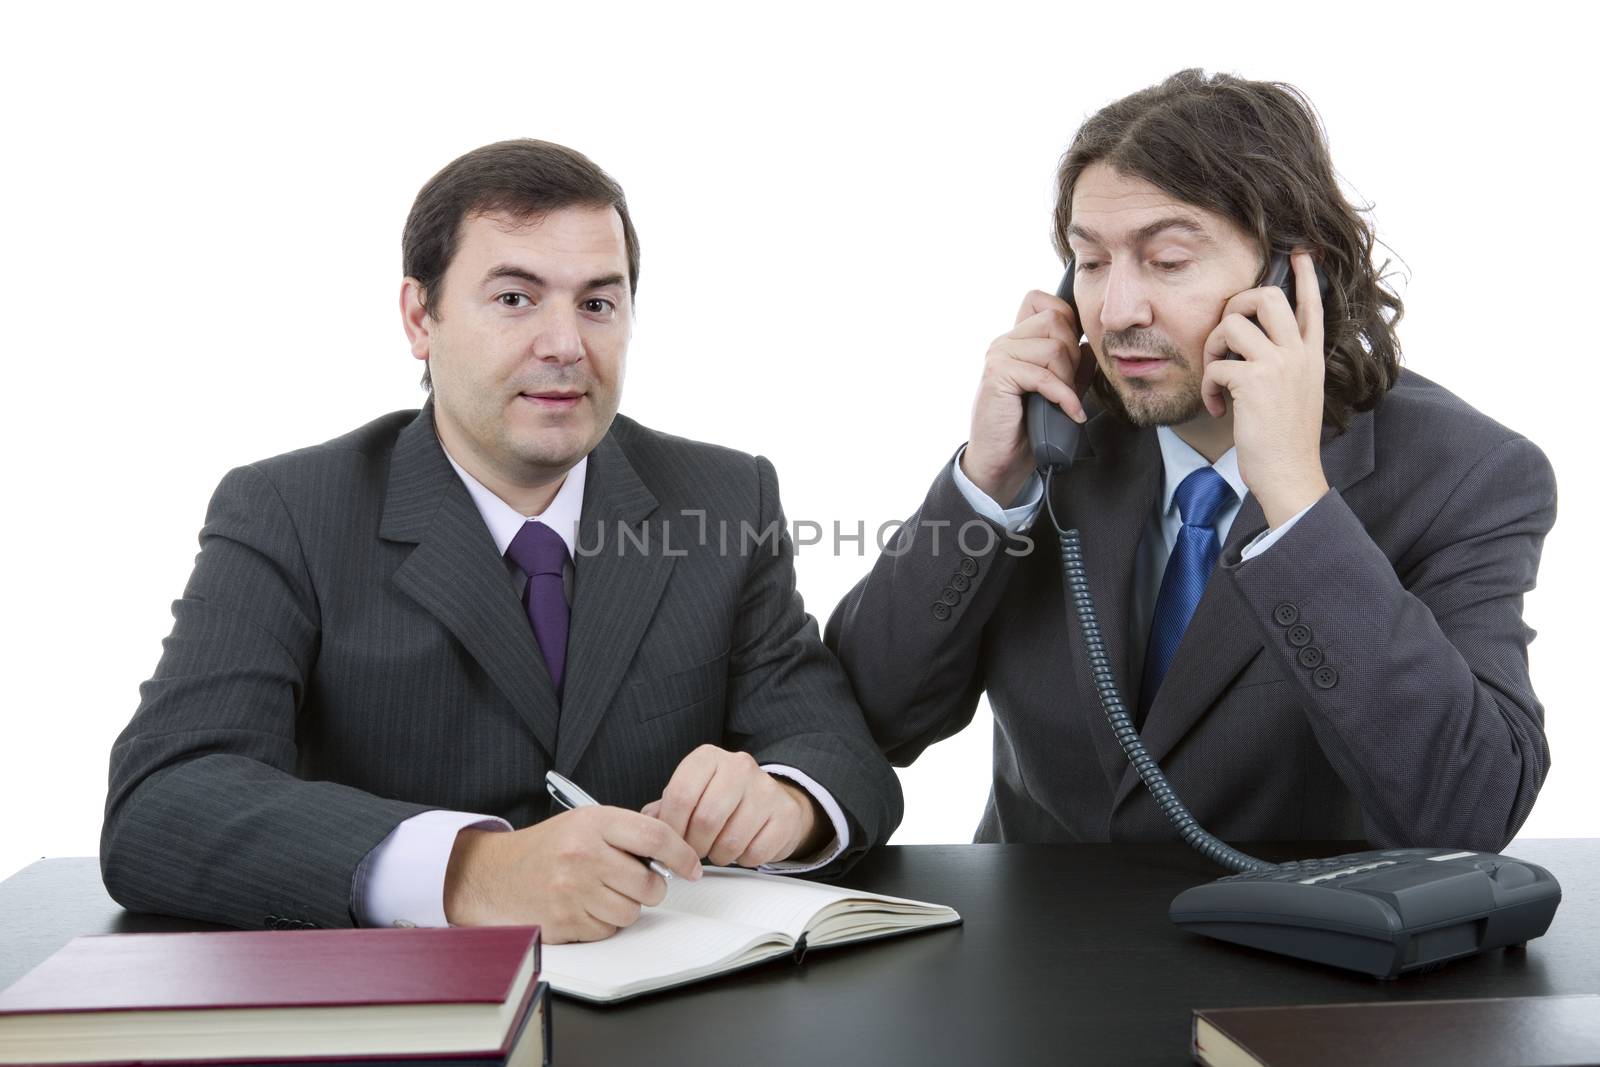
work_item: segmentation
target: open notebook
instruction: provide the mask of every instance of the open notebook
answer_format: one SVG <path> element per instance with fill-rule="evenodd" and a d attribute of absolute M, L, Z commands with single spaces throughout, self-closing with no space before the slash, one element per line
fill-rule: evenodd
<path fill-rule="evenodd" d="M 960 923 L 960 915 L 948 907 L 739 869 L 707 867 L 699 883 L 673 879 L 661 906 L 646 908 L 638 921 L 605 941 L 543 946 L 543 976 L 558 993 L 596 1002 L 613 1002 L 747 967 L 774 958 L 793 954 L 803 935 L 807 949 L 872 939 L 923 928 Z"/>

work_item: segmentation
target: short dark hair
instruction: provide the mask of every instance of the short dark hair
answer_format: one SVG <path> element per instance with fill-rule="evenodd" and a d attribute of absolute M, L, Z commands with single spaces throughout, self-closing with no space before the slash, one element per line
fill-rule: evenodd
<path fill-rule="evenodd" d="M 1189 69 L 1102 108 L 1082 125 L 1059 165 L 1054 226 L 1055 245 L 1064 260 L 1071 254 L 1067 239 L 1075 184 L 1086 168 L 1103 161 L 1123 175 L 1141 178 L 1181 200 L 1229 218 L 1258 242 L 1265 264 L 1273 248 L 1312 249 L 1330 282 L 1325 308 L 1325 418 L 1342 432 L 1354 412 L 1372 409 L 1398 378 L 1400 348 L 1395 328 L 1403 314 L 1403 302 L 1373 260 L 1375 237 L 1371 224 L 1344 197 L 1337 183 L 1324 133 L 1311 103 L 1293 86 Z M 1097 379 L 1095 395 L 1115 411 L 1123 410 L 1107 383 Z"/>
<path fill-rule="evenodd" d="M 402 236 L 403 275 L 419 282 L 423 307 L 435 316 L 444 276 L 458 248 L 462 224 L 471 216 L 494 213 L 530 220 L 562 208 L 577 206 L 608 206 L 615 209 L 622 222 L 627 257 L 630 295 L 637 295 L 640 257 L 638 240 L 620 185 L 583 154 L 556 143 L 526 138 L 497 142 L 472 150 L 446 165 L 421 188 L 410 210 Z M 431 376 L 425 367 L 422 384 L 431 390 Z"/>

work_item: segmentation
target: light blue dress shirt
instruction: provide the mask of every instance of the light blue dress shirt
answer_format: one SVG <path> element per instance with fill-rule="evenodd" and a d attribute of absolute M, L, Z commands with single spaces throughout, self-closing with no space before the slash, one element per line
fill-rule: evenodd
<path fill-rule="evenodd" d="M 1219 543 L 1224 543 L 1249 491 L 1240 474 L 1236 448 L 1231 448 L 1213 464 L 1185 442 L 1171 428 L 1163 426 L 1156 429 L 1164 468 L 1162 492 L 1149 516 L 1136 553 L 1127 638 L 1131 664 L 1143 665 L 1155 606 L 1167 563 L 1183 521 L 1175 500 L 1176 489 L 1189 474 L 1204 466 L 1212 466 L 1234 491 L 1235 501 L 1218 512 L 1215 524 Z M 960 468 L 964 447 L 955 459 L 953 474 L 958 490 L 978 514 L 1014 534 L 1030 527 L 1043 504 L 1043 481 L 1035 472 L 1012 507 L 1003 508 L 975 485 Z M 1248 561 L 1271 549 L 1314 505 L 1307 506 L 1275 529 L 1263 531 L 1242 550 L 1241 561 Z"/>

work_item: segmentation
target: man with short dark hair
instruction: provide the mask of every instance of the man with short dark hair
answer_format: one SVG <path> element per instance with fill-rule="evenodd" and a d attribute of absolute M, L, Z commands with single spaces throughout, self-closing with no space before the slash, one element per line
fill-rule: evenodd
<path fill-rule="evenodd" d="M 101 858 L 106 886 L 122 905 L 250 927 L 539 923 L 550 942 L 606 938 L 665 896 L 665 872 L 697 879 L 701 860 L 788 872 L 836 870 L 892 832 L 902 813 L 899 787 L 795 590 L 794 557 L 768 461 L 651 431 L 617 413 L 638 273 L 638 243 L 620 187 L 584 156 L 557 145 L 522 139 L 485 146 L 449 164 L 420 191 L 405 229 L 401 311 L 413 355 L 426 363 L 430 400 L 420 412 L 395 412 L 333 441 L 230 471 L 212 499 L 195 568 L 140 708 L 114 748 Z M 601 803 L 561 814 L 545 791 L 547 770 L 567 776 Z"/>
<path fill-rule="evenodd" d="M 1398 363 L 1399 298 L 1381 282 L 1371 228 L 1339 192 L 1322 132 L 1308 103 L 1288 86 L 1187 71 L 1106 107 L 1083 124 L 1061 164 L 1056 212 L 1057 250 L 1072 265 L 1074 302 L 1030 292 L 1012 329 L 988 349 L 967 440 L 890 549 L 831 617 L 826 637 L 845 665 L 878 743 L 898 765 L 965 726 L 986 691 L 995 720 L 993 789 L 976 835 L 979 841 L 1098 841 L 1172 838 L 1176 833 L 1127 760 L 1104 714 L 1080 623 L 1069 619 L 1062 560 L 1025 427 L 1024 394 L 1036 393 L 1083 426 L 1074 463 L 1049 486 L 1054 519 L 1081 532 L 1082 558 L 1109 664 L 1148 749 L 1201 824 L 1224 840 L 1363 839 L 1498 850 L 1525 820 L 1549 765 L 1540 707 L 1529 682 L 1522 604 L 1555 514 L 1554 474 L 1539 448 Z M 1277 255 L 1287 256 L 1299 305 L 1262 277 Z M 950 531 L 978 525 L 961 552 Z"/>

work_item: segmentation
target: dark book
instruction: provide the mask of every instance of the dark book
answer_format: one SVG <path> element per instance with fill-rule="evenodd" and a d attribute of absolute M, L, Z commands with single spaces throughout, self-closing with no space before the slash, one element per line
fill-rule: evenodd
<path fill-rule="evenodd" d="M 1195 1011 L 1191 1051 L 1195 1061 L 1209 1067 L 1328 1067 L 1353 1064 L 1405 1067 L 1562 1067 L 1600 1064 L 1600 994 L 1538 997 L 1384 1002 L 1202 1010 Z"/>
<path fill-rule="evenodd" d="M 113 935 L 76 938 L 0 994 L 0 1064 L 74 1064 L 385 1060 L 466 1063 L 542 1062 L 548 1016 L 539 981 L 540 945 L 537 926 L 451 929 L 333 930 Z"/>

